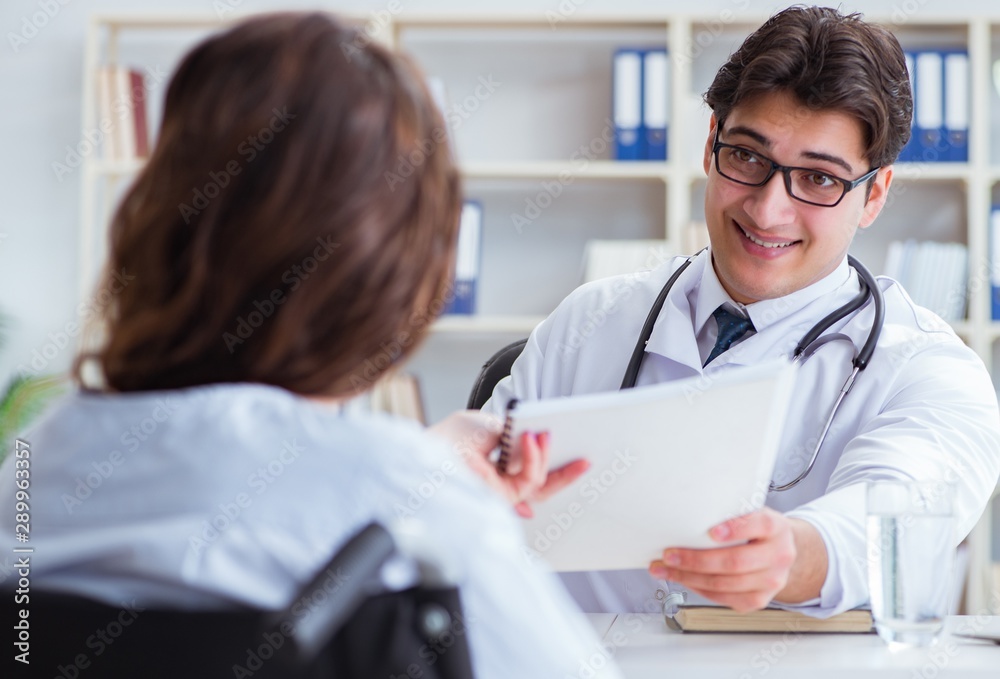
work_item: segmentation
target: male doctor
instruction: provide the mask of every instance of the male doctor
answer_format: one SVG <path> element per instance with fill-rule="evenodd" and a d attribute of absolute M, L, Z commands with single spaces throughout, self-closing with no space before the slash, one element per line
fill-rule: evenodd
<path fill-rule="evenodd" d="M 825 316 L 859 294 L 859 277 L 846 258 L 855 231 L 871 226 L 886 202 L 896 157 L 910 135 L 912 100 L 903 54 L 897 41 L 887 30 L 828 8 L 793 7 L 777 14 L 750 36 L 719 71 L 704 98 L 713 112 L 702 161 L 707 177 L 705 212 L 711 245 L 679 276 L 654 324 L 637 382 L 638 386 L 730 370 L 789 355 L 804 334 Z M 830 615 L 867 602 L 864 482 L 875 479 L 946 479 L 956 483 L 957 544 L 975 525 L 995 487 L 1000 471 L 1000 419 L 994 388 L 981 360 L 935 314 L 915 305 L 896 282 L 880 278 L 886 305 L 884 326 L 872 360 L 841 407 L 811 472 L 789 491 L 769 493 L 764 509 L 714 527 L 709 534 L 718 541 L 746 541 L 737 546 L 698 550 L 665 547 L 661 558 L 644 570 L 564 574 L 565 581 L 585 611 L 643 611 L 664 579 L 736 610 L 754 610 L 773 602 L 818 616 Z M 686 258 L 677 258 L 643 278 L 632 276 L 597 281 L 578 288 L 532 333 L 509 378 L 499 384 L 485 409 L 499 412 L 510 397 L 530 399 L 617 390 L 648 311 L 666 281 Z M 777 484 L 792 480 L 806 468 L 827 415 L 873 325 L 871 300 L 827 330 L 853 340 L 826 343 L 800 369 L 774 475 Z M 594 324 L 595 310 L 607 310 L 603 324 Z M 658 516 L 648 520 L 677 521 L 684 517 Z"/>

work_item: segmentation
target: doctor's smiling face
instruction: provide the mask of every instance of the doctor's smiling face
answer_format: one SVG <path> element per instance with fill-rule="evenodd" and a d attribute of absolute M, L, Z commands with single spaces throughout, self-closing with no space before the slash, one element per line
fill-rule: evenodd
<path fill-rule="evenodd" d="M 845 257 L 857 229 L 869 227 L 884 206 L 892 175 L 892 166 L 879 169 L 868 192 L 868 181 L 847 192 L 839 203 L 832 207 L 813 205 L 789 196 L 782 171 L 778 171 L 761 187 L 743 185 L 719 175 L 713 151 L 715 141 L 735 146 L 784 166 L 801 167 L 816 171 L 792 179 L 843 186 L 829 177 L 853 180 L 866 174 L 872 168 L 866 158 L 863 128 L 858 120 L 840 109 L 810 109 L 788 92 L 764 93 L 736 106 L 729 113 L 720 130 L 713 114 L 704 154 L 704 168 L 708 176 L 705 209 L 715 270 L 724 288 L 735 301 L 745 304 L 786 295 L 813 284 L 833 271 Z M 755 159 L 737 152 L 738 161 Z"/>

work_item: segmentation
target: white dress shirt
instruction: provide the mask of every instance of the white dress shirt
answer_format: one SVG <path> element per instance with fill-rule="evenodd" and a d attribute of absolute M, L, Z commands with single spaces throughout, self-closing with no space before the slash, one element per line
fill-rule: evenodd
<path fill-rule="evenodd" d="M 886 305 L 884 326 L 871 362 L 843 403 L 811 473 L 792 490 L 768 494 L 767 506 L 810 522 L 823 536 L 830 564 L 820 597 L 797 606 L 812 615 L 827 616 L 867 602 L 864 482 L 874 479 L 949 479 L 958 484 L 955 512 L 959 541 L 973 528 L 995 487 L 1000 473 L 1000 421 L 995 390 L 982 362 L 939 317 L 914 304 L 895 281 L 879 278 Z M 617 390 L 650 307 L 667 279 L 685 259 L 678 258 L 652 271 L 595 281 L 577 289 L 532 333 L 522 354 L 484 409 L 500 412 L 509 398 L 532 399 Z M 711 252 L 705 251 L 681 275 L 667 299 L 650 336 L 637 385 L 705 375 L 790 356 L 799 340 L 828 313 L 858 295 L 857 275 L 844 260 L 830 275 L 788 296 L 744 306 L 756 330 L 703 368 L 717 333 L 711 314 L 721 303 L 730 302 L 711 265 Z M 868 336 L 875 312 L 871 303 L 831 327 L 826 333 L 843 335 L 820 349 L 800 367 L 773 478 L 780 484 L 793 479 L 806 467 L 823 425 L 852 368 L 851 361 Z M 665 585 L 641 570 L 564 574 L 564 580 L 585 611 L 651 611 L 659 609 L 653 593 Z"/>
<path fill-rule="evenodd" d="M 275 609 L 285 607 L 349 536 L 374 519 L 391 528 L 403 520 L 406 538 L 434 554 L 449 577 L 459 584 L 475 673 L 482 679 L 574 677 L 585 668 L 589 676 L 620 677 L 594 632 L 555 577 L 540 570 L 525 557 L 523 540 L 513 511 L 472 474 L 447 444 L 412 424 L 386 416 L 343 414 L 270 385 L 230 384 L 179 390 L 118 395 L 72 394 L 55 406 L 25 438 L 30 445 L 31 587 L 78 592 L 114 603 L 133 599 L 175 607 L 208 608 L 239 602 Z M 0 522 L 6 555 L 14 545 L 14 455 L 0 469 Z M 395 563 L 390 580 L 407 587 L 407 562 Z"/>

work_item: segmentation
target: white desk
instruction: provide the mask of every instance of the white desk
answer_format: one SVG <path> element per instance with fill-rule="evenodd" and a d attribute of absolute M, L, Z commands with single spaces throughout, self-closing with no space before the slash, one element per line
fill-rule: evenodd
<path fill-rule="evenodd" d="M 851 679 L 1000 679 L 1000 645 L 952 636 L 953 631 L 971 631 L 1000 625 L 1000 616 L 991 619 L 952 615 L 946 622 L 945 635 L 934 648 L 891 651 L 876 634 L 799 634 L 791 631 L 783 634 L 685 634 L 668 630 L 661 616 L 633 614 L 589 614 L 589 619 L 604 643 L 604 652 L 614 656 L 626 679 L 662 679 L 666 677 L 709 679 L 819 679 L 847 677 Z M 591 667 L 602 667 L 605 661 L 598 657 L 602 651 L 596 648 Z M 580 676 L 588 676 L 582 666 Z"/>

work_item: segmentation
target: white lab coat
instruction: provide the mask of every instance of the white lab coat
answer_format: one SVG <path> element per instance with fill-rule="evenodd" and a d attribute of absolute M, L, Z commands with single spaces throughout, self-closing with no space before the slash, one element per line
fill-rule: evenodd
<path fill-rule="evenodd" d="M 767 506 L 813 523 L 823 538 L 829 555 L 829 570 L 819 598 L 799 606 L 811 615 L 826 616 L 867 602 L 866 578 L 864 481 L 875 479 L 948 479 L 957 482 L 957 544 L 975 525 L 996 485 L 1000 468 L 1000 424 L 996 394 L 982 360 L 936 315 L 914 304 L 895 281 L 879 278 L 886 302 L 885 323 L 873 358 L 842 405 L 810 475 L 789 491 L 769 494 Z M 649 272 L 600 280 L 578 288 L 532 333 L 510 376 L 499 384 L 484 409 L 499 412 L 510 397 L 530 399 L 617 390 L 650 307 L 670 274 L 685 260 L 679 257 Z M 702 375 L 788 356 L 804 334 L 824 316 L 859 293 L 857 274 L 844 262 L 826 278 L 787 297 L 746 306 L 758 331 L 703 368 L 695 333 L 695 316 L 704 318 L 711 308 L 697 313 L 699 296 L 705 288 L 719 287 L 707 250 L 679 277 L 653 328 L 637 385 Z M 834 341 L 820 348 L 799 370 L 774 477 L 780 483 L 794 478 L 806 465 L 835 399 L 850 372 L 855 349 L 862 347 L 872 325 L 874 305 L 870 303 L 826 332 L 844 334 L 854 342 Z M 641 570 L 564 575 L 564 579 L 585 611 L 648 611 L 656 609 L 655 590 L 664 585 Z"/>

